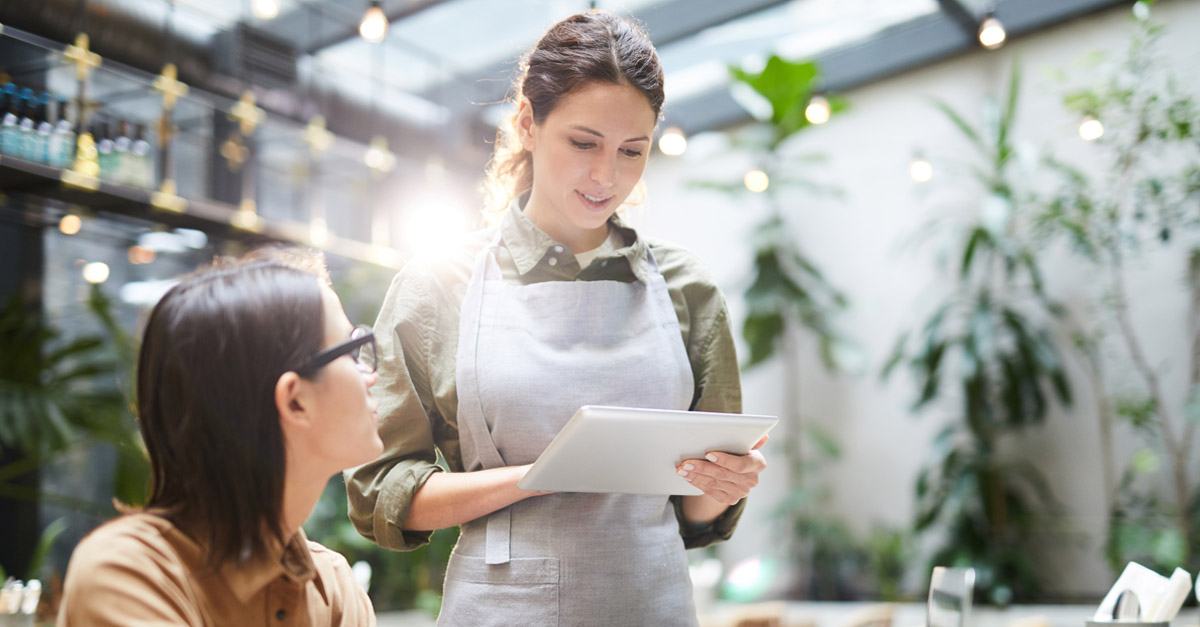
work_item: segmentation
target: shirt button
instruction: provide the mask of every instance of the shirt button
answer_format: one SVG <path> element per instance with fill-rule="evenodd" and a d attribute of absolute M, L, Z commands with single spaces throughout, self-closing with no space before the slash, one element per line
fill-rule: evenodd
<path fill-rule="evenodd" d="M 548 263 L 549 265 L 553 266 L 557 265 L 558 260 L 554 257 L 550 257 L 552 258 L 549 258 Z"/>
<path fill-rule="evenodd" d="M 558 253 L 560 253 L 564 252 L 564 248 L 561 246 L 558 245 L 554 246 L 554 251 Z"/>
<path fill-rule="evenodd" d="M 282 609 L 281 609 L 276 612 L 275 616 L 277 620 L 281 621 L 285 620 L 286 616 L 286 611 Z"/>

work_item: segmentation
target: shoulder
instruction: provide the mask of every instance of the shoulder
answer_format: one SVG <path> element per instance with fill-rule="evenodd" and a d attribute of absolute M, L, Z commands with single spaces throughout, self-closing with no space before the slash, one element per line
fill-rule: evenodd
<path fill-rule="evenodd" d="M 183 617 L 191 615 L 190 607 L 194 606 L 189 579 L 193 566 L 188 560 L 199 557 L 199 549 L 165 519 L 148 514 L 141 513 L 127 515 L 103 525 L 84 538 L 72 553 L 65 580 L 63 610 L 69 622 L 100 625 L 120 624 L 124 618 L 145 617 L 172 617 L 188 623 Z"/>
<path fill-rule="evenodd" d="M 701 299 L 723 298 L 715 276 L 707 264 L 697 255 L 683 246 L 657 238 L 646 238 L 647 247 L 653 253 L 669 289 L 682 292 L 688 300 Z"/>
<path fill-rule="evenodd" d="M 477 254 L 490 242 L 495 233 L 495 228 L 487 228 L 469 234 L 445 250 L 435 251 L 419 255 L 407 260 L 392 280 L 384 306 L 391 305 L 402 306 L 406 304 L 434 304 L 440 299 L 460 297 L 470 279 Z"/>
<path fill-rule="evenodd" d="M 380 312 L 379 322 L 392 326 L 399 324 L 414 324 L 421 327 L 447 319 L 443 314 L 457 310 L 471 276 L 475 257 L 490 241 L 495 232 L 494 228 L 474 232 L 466 236 L 447 250 L 430 252 L 409 259 L 392 279 Z"/>
<path fill-rule="evenodd" d="M 126 515 L 104 524 L 86 536 L 73 552 L 70 566 L 71 570 L 113 567 L 134 564 L 142 567 L 154 565 L 163 567 L 184 562 L 177 545 L 170 536 L 182 535 L 170 522 L 160 517 L 144 513 Z"/>

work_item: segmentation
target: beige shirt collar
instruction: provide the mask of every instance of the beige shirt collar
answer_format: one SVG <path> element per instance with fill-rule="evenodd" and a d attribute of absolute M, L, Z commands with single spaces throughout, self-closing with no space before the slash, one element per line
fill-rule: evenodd
<path fill-rule="evenodd" d="M 308 547 L 307 537 L 301 529 L 281 548 L 274 543 L 268 555 L 248 563 L 237 564 L 227 563 L 221 567 L 221 574 L 228 582 L 236 597 L 243 603 L 247 602 L 273 581 L 282 575 L 294 583 L 303 584 L 311 580 L 325 603 L 329 601 L 322 579 L 317 576 L 317 570 Z"/>

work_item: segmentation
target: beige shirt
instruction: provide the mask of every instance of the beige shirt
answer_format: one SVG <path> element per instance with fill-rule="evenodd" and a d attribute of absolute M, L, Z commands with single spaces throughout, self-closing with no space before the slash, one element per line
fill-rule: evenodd
<path fill-rule="evenodd" d="M 378 401 L 384 452 L 379 459 L 346 473 L 351 519 L 360 533 L 381 546 L 407 551 L 428 542 L 431 532 L 402 530 L 413 496 L 431 474 L 442 469 L 437 465 L 439 452 L 450 471 L 465 471 L 461 458 L 457 420 L 456 358 L 461 307 L 477 253 L 494 239 L 495 229 L 478 232 L 461 248 L 439 258 L 410 260 L 392 282 L 375 326 L 379 380 L 371 391 Z M 654 253 L 679 320 L 683 341 L 694 375 L 693 411 L 741 412 L 740 375 L 726 303 L 712 276 L 696 256 L 677 246 L 658 241 L 648 242 L 614 215 L 610 225 L 622 246 L 602 254 L 582 269 L 571 251 L 543 233 L 515 205 L 499 221 L 505 245 L 496 258 L 506 281 L 523 284 L 551 281 L 648 281 L 647 247 Z M 710 525 L 697 527 L 681 522 L 681 534 L 688 549 L 729 539 L 745 504 L 743 499 Z M 680 497 L 672 497 L 678 518 L 682 521 Z M 520 355 L 513 355 L 513 368 L 520 368 Z"/>
<path fill-rule="evenodd" d="M 75 549 L 66 574 L 64 595 L 58 618 L 58 626 L 103 627 L 133 627 L 155 625 L 220 626 L 375 626 L 374 612 L 367 594 L 358 586 L 344 557 L 297 533 L 281 551 L 270 558 L 242 566 L 227 565 L 205 576 L 205 553 L 199 545 L 162 517 L 140 512 L 106 523 L 87 536 Z"/>

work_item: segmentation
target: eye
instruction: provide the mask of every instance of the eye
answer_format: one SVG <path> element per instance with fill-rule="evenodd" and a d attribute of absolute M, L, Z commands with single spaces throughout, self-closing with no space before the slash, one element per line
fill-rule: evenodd
<path fill-rule="evenodd" d="M 595 146 L 595 143 L 589 142 L 581 142 L 573 139 L 569 141 L 574 148 L 584 150 L 592 148 Z"/>
<path fill-rule="evenodd" d="M 633 158 L 639 157 L 643 154 L 642 151 L 633 149 L 622 149 L 622 152 L 627 156 Z"/>

